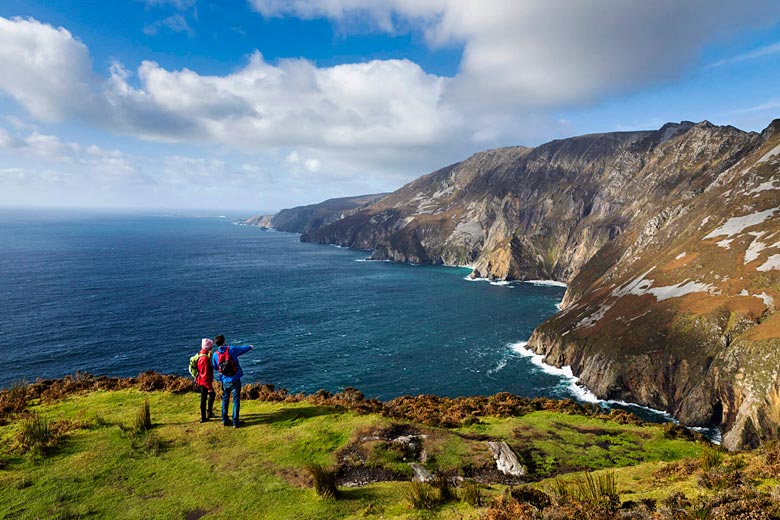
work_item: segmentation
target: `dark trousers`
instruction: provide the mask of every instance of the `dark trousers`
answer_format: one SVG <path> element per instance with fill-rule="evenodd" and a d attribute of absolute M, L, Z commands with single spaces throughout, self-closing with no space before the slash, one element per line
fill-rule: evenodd
<path fill-rule="evenodd" d="M 232 419 L 235 425 L 239 419 L 240 403 L 241 385 L 241 381 L 237 379 L 227 383 L 222 381 L 222 389 L 223 393 L 222 398 L 222 422 L 226 423 L 228 419 L 227 415 L 230 397 L 232 393 L 233 400 Z"/>
<path fill-rule="evenodd" d="M 200 404 L 201 418 L 205 420 L 207 417 L 207 412 L 209 416 L 213 414 L 213 404 L 215 399 L 216 393 L 212 388 L 208 388 L 203 386 L 199 386 L 200 392 Z"/>

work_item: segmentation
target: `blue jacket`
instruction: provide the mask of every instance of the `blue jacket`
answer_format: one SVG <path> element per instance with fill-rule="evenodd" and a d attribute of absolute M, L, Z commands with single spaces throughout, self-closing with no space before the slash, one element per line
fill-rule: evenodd
<path fill-rule="evenodd" d="M 253 349 L 252 345 L 235 346 L 223 345 L 214 352 L 212 360 L 213 366 L 214 366 L 215 376 L 220 375 L 222 383 L 230 383 L 235 380 L 240 380 L 243 375 L 243 372 L 238 360 L 238 357 Z M 224 353 L 229 346 L 229 354 L 236 366 L 236 373 L 232 376 L 226 376 L 219 373 L 218 356 L 220 352 Z"/>

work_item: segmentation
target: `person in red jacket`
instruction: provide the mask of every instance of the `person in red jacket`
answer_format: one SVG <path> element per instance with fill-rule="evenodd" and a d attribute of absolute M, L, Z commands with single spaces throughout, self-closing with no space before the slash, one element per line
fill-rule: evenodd
<path fill-rule="evenodd" d="M 200 401 L 201 423 L 205 422 L 214 417 L 213 408 L 216 393 L 213 387 L 214 372 L 210 357 L 213 344 L 211 339 L 203 338 L 202 344 L 197 363 L 198 374 L 195 381 L 200 391 Z"/>

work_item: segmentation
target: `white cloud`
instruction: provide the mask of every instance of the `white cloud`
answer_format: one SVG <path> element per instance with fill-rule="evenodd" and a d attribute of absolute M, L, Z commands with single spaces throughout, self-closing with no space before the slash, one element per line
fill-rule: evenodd
<path fill-rule="evenodd" d="M 0 88 L 38 121 L 75 123 L 146 140 L 211 146 L 203 156 L 216 149 L 244 154 L 240 161 L 172 155 L 153 165 L 119 152 L 66 142 L 29 126 L 16 126 L 19 136 L 0 129 L 0 147 L 19 156 L 47 158 L 35 171 L 76 172 L 63 165 L 80 165 L 92 173 L 114 161 L 117 169 L 162 190 L 187 183 L 205 189 L 212 185 L 278 189 L 292 196 L 320 197 L 389 190 L 429 170 L 460 159 L 477 150 L 504 144 L 531 144 L 570 133 L 571 125 L 546 114 L 550 108 L 592 103 L 609 95 L 671 79 L 697 60 L 702 46 L 725 33 L 778 20 L 780 4 L 769 0 L 756 0 L 739 3 L 703 0 L 638 2 L 599 0 L 591 2 L 488 0 L 473 3 L 453 0 L 251 0 L 253 7 L 265 16 L 326 17 L 342 24 L 359 23 L 383 32 L 420 31 L 432 46 L 461 45 L 464 53 L 455 77 L 432 75 L 410 60 L 377 60 L 321 68 L 306 59 L 287 59 L 269 63 L 258 50 L 248 56 L 246 65 L 227 75 L 205 75 L 189 69 L 171 70 L 149 60 L 132 69 L 116 61 L 106 72 L 94 70 L 88 47 L 67 30 L 29 19 L 0 19 Z M 147 0 L 149 7 L 166 5 L 182 11 L 195 7 L 195 0 Z M 187 19 L 177 14 L 184 23 L 161 24 L 150 31 L 166 28 L 188 31 Z"/>
<path fill-rule="evenodd" d="M 172 71 L 145 60 L 137 70 L 138 83 L 134 85 L 132 73 L 118 63 L 113 64 L 106 79 L 92 74 L 88 49 L 67 31 L 31 20 L 2 20 L 0 24 L 0 88 L 12 96 L 35 117 L 46 121 L 81 120 L 108 130 L 162 141 L 197 141 L 223 144 L 245 150 L 282 146 L 308 146 L 352 148 L 371 146 L 394 147 L 425 146 L 446 141 L 449 128 L 458 127 L 457 114 L 440 103 L 447 79 L 424 73 L 417 64 L 407 60 L 387 60 L 319 68 L 304 59 L 284 60 L 275 65 L 266 62 L 258 51 L 252 54 L 247 65 L 234 73 L 224 76 L 206 76 L 187 69 Z"/>
<path fill-rule="evenodd" d="M 737 114 L 759 112 L 763 112 L 768 111 L 775 110 L 780 107 L 780 100 L 774 99 L 757 105 L 745 108 L 737 109 L 730 112 L 730 114 Z"/>
<path fill-rule="evenodd" d="M 150 7 L 160 7 L 169 5 L 178 10 L 183 11 L 195 6 L 197 4 L 197 0 L 145 0 L 146 5 Z"/>
<path fill-rule="evenodd" d="M 0 87 L 38 119 L 45 121 L 79 120 L 112 132 L 161 141 L 217 143 L 245 151 L 304 147 L 322 152 L 340 150 L 345 154 L 365 150 L 388 150 L 396 156 L 424 148 L 438 161 L 454 148 L 464 150 L 457 157 L 491 145 L 515 143 L 530 133 L 526 126 L 544 119 L 545 108 L 593 101 L 603 96 L 674 76 L 695 58 L 703 43 L 722 30 L 773 18 L 780 10 L 778 3 L 758 0 L 740 4 L 694 0 L 683 9 L 670 0 L 641 4 L 619 0 L 567 3 L 565 9 L 555 2 L 498 0 L 477 3 L 448 0 L 395 0 L 369 3 L 355 0 L 288 1 L 254 0 L 255 9 L 268 16 L 325 16 L 338 21 L 356 16 L 373 21 L 378 30 L 393 30 L 401 22 L 424 32 L 433 46 L 461 42 L 465 49 L 459 72 L 453 79 L 429 74 L 410 60 L 379 60 L 321 68 L 301 58 L 269 63 L 256 50 L 243 68 L 224 76 L 203 75 L 189 69 L 171 70 L 146 60 L 134 72 L 115 62 L 105 77 L 93 72 L 88 48 L 68 31 L 30 19 L 0 19 Z M 561 129 L 549 117 L 543 127 Z"/>
<path fill-rule="evenodd" d="M 64 140 L 56 136 L 37 132 L 21 135 L 0 126 L 0 205 L 114 206 L 125 207 L 176 208 L 197 205 L 235 209 L 279 209 L 305 202 L 319 202 L 325 185 L 333 197 L 381 191 L 386 188 L 382 175 L 365 179 L 348 175 L 340 176 L 321 170 L 323 164 L 310 150 L 290 151 L 285 154 L 273 153 L 260 159 L 244 156 L 225 158 L 175 154 L 158 157 L 147 157 L 129 154 L 119 150 Z"/>
<path fill-rule="evenodd" d="M 184 17 L 178 13 L 154 22 L 144 27 L 144 33 L 151 36 L 157 35 L 161 30 L 166 29 L 175 32 L 183 32 L 190 36 L 194 36 L 195 32 Z"/>
<path fill-rule="evenodd" d="M 767 56 L 776 54 L 780 54 L 780 42 L 761 47 L 752 51 L 712 63 L 707 67 L 716 67 L 753 60 Z"/>
<path fill-rule="evenodd" d="M 46 172 L 50 177 L 54 172 L 58 174 L 57 178 L 75 178 L 84 180 L 83 184 L 106 185 L 146 184 L 154 182 L 140 170 L 135 161 L 118 150 L 108 150 L 95 145 L 85 147 L 78 143 L 63 141 L 57 136 L 42 134 L 36 131 L 28 135 L 14 135 L 0 127 L 0 149 L 13 158 L 32 159 L 36 167 L 33 171 Z"/>
<path fill-rule="evenodd" d="M 586 2 L 555 0 L 484 0 L 480 2 L 465 2 L 461 0 L 249 0 L 256 10 L 266 16 L 324 17 L 337 20 L 358 16 L 372 20 L 377 28 L 388 31 L 395 30 L 394 20 L 401 20 L 423 29 L 432 45 L 463 43 L 464 51 L 459 72 L 448 89 L 446 99 L 458 105 L 490 110 L 499 107 L 549 107 L 591 102 L 604 96 L 674 78 L 695 61 L 704 45 L 715 38 L 747 26 L 770 25 L 780 16 L 780 4 L 773 0 L 755 0 L 736 3 L 726 0 L 691 0 L 681 3 L 677 0 L 655 0 L 651 2 L 628 2 L 624 0 L 597 0 Z"/>
<path fill-rule="evenodd" d="M 305 170 L 311 173 L 317 173 L 321 168 L 322 164 L 320 160 L 315 157 L 302 157 L 300 153 L 294 150 L 288 154 L 285 160 L 291 173 L 298 174 Z"/>
<path fill-rule="evenodd" d="M 77 114 L 84 118 L 94 118 L 99 100 L 95 98 L 92 87 L 96 80 L 93 76 L 88 48 L 65 29 L 42 24 L 36 20 L 16 18 L 11 20 L 0 17 L 0 89 L 11 95 L 36 118 L 45 121 L 59 120 Z"/>

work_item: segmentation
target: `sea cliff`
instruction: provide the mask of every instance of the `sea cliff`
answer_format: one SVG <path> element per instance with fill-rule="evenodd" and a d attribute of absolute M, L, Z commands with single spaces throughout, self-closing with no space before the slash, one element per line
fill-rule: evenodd
<path fill-rule="evenodd" d="M 417 179 L 397 191 L 302 230 L 302 240 L 372 250 L 373 258 L 405 262 L 474 265 L 472 276 L 506 280 L 551 279 L 568 283 L 562 312 L 536 328 L 528 346 L 555 366 L 568 365 L 599 398 L 617 398 L 668 411 L 687 425 L 721 427 L 727 448 L 750 446 L 780 435 L 780 324 L 774 305 L 780 295 L 780 120 L 774 120 L 761 134 L 703 122 L 670 123 L 657 130 L 587 135 L 554 141 L 534 148 L 512 147 L 486 151 Z"/>

